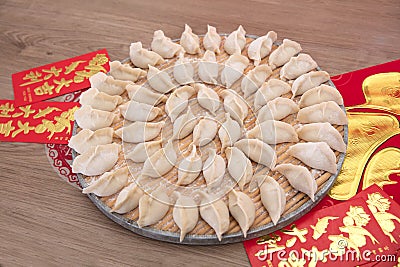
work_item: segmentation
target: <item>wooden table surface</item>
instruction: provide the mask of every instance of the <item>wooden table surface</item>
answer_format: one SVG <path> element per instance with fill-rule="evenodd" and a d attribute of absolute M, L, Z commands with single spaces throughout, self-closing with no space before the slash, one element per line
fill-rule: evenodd
<path fill-rule="evenodd" d="M 112 60 L 127 58 L 129 45 L 133 41 L 141 41 L 148 47 L 154 30 L 161 29 L 170 37 L 179 38 L 185 23 L 189 24 L 196 33 L 205 33 L 207 24 L 215 25 L 219 32 L 229 33 L 242 23 L 248 33 L 262 35 L 271 30 L 277 31 L 279 39 L 290 38 L 300 42 L 304 50 L 310 53 L 322 68 L 334 75 L 393 60 L 400 57 L 400 5 L 398 0 L 382 1 L 316 1 L 240 0 L 220 1 L 213 0 L 197 1 L 180 0 L 112 1 L 86 1 L 78 0 L 56 1 L 22 1 L 0 0 L 0 99 L 14 99 L 10 74 L 106 47 Z M 69 266 L 84 265 L 96 266 L 125 265 L 137 266 L 172 265 L 249 265 L 242 243 L 217 246 L 192 246 L 174 245 L 148 239 L 132 233 L 109 220 L 94 206 L 86 196 L 60 179 L 50 166 L 45 155 L 43 144 L 12 143 L 1 143 L 0 148 L 0 266 L 28 265 L 41 266 L 65 264 Z"/>

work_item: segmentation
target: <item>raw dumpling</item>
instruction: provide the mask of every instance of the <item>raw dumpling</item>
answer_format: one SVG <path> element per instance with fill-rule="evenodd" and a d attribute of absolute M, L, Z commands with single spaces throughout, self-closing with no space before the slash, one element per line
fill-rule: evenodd
<path fill-rule="evenodd" d="M 317 190 L 317 184 L 315 180 L 312 176 L 308 169 L 302 166 L 295 165 L 291 164 L 281 164 L 277 166 L 276 165 L 275 170 L 282 174 L 286 177 L 293 188 L 304 193 L 310 197 L 312 201 L 315 201 L 314 196 Z"/>
<path fill-rule="evenodd" d="M 208 25 L 207 26 L 207 32 L 204 37 L 203 40 L 203 44 L 205 49 L 216 53 L 219 54 L 220 52 L 219 46 L 220 46 L 221 41 L 221 37 L 217 32 L 215 27 Z"/>
<path fill-rule="evenodd" d="M 220 94 L 221 96 L 224 100 L 224 107 L 225 111 L 229 113 L 231 117 L 237 121 L 241 126 L 243 126 L 243 122 L 246 117 L 247 117 L 248 113 L 248 107 L 246 102 L 234 91 L 230 89 L 226 89 L 228 90 L 223 90 Z"/>
<path fill-rule="evenodd" d="M 164 121 L 156 122 L 154 123 L 150 122 L 146 122 L 136 121 L 115 131 L 115 134 L 119 137 L 125 142 L 134 143 L 141 143 L 152 140 L 157 137 L 160 133 L 165 123 Z"/>
<path fill-rule="evenodd" d="M 290 80 L 295 79 L 301 75 L 306 73 L 314 69 L 318 66 L 316 62 L 312 59 L 310 55 L 306 54 L 300 54 L 296 57 L 293 57 L 281 68 L 280 73 L 280 78 Z"/>
<path fill-rule="evenodd" d="M 253 94 L 253 93 L 257 91 L 265 81 L 272 73 L 272 69 L 267 65 L 263 64 L 263 65 L 256 66 L 255 68 L 248 72 L 248 73 L 242 80 L 241 85 L 241 89 L 244 93 L 244 97 L 246 98 Z"/>
<path fill-rule="evenodd" d="M 238 80 L 242 77 L 244 71 L 247 67 L 249 65 L 249 61 L 247 57 L 240 54 L 235 54 L 230 56 L 226 62 L 224 67 L 221 73 L 221 80 L 222 84 L 229 88 Z"/>
<path fill-rule="evenodd" d="M 131 100 L 119 106 L 119 109 L 124 118 L 131 121 L 151 121 L 161 114 L 162 114 L 162 110 L 159 108 L 148 104 L 142 103 L 137 102 L 133 100 Z"/>
<path fill-rule="evenodd" d="M 192 64 L 189 59 L 185 58 L 184 59 L 184 54 L 182 53 L 179 58 L 176 62 L 174 66 L 173 73 L 175 79 L 178 83 L 182 85 L 185 84 L 194 83 L 194 78 L 193 80 L 194 73 L 194 69 Z"/>
<path fill-rule="evenodd" d="M 178 193 L 178 197 L 175 203 L 173 210 L 173 218 L 175 222 L 181 230 L 180 237 L 180 243 L 185 239 L 186 234 L 193 230 L 197 224 L 199 217 L 199 211 L 196 202 L 191 197 L 182 195 Z"/>
<path fill-rule="evenodd" d="M 330 79 L 330 75 L 327 72 L 323 71 L 311 71 L 311 72 L 304 74 L 300 76 L 293 82 L 292 86 L 292 90 L 293 96 L 301 95 L 305 93 L 307 91 L 322 84 Z"/>
<path fill-rule="evenodd" d="M 119 214 L 123 214 L 129 212 L 134 209 L 139 205 L 139 201 L 141 197 L 142 197 L 144 193 L 140 187 L 134 182 L 127 186 L 119 193 L 114 205 L 111 211 Z"/>
<path fill-rule="evenodd" d="M 153 92 L 149 89 L 148 89 L 143 86 L 139 85 L 131 84 L 126 87 L 127 92 L 130 99 L 138 102 L 147 104 L 152 105 L 157 105 L 162 102 L 166 102 L 167 98 L 167 96 L 154 92 Z"/>
<path fill-rule="evenodd" d="M 207 185 L 207 188 L 210 190 L 217 189 L 220 185 L 222 181 L 225 174 L 226 169 L 226 165 L 224 160 L 221 156 L 216 154 L 216 149 L 212 148 L 207 149 L 208 157 L 205 162 L 203 166 L 203 175 Z"/>
<path fill-rule="evenodd" d="M 127 64 L 123 64 L 122 65 L 120 61 L 114 61 L 110 62 L 110 75 L 116 79 L 126 81 L 130 81 L 135 82 L 141 78 L 146 76 L 146 71 L 143 70 L 139 68 L 133 68 L 131 67 Z"/>
<path fill-rule="evenodd" d="M 160 64 L 164 62 L 164 60 L 160 55 L 155 52 L 144 49 L 143 50 L 142 44 L 141 42 L 137 42 L 135 43 L 131 43 L 130 48 L 130 53 L 129 53 L 132 63 L 136 66 L 143 69 L 146 69 L 150 66 L 148 65 L 153 66 Z"/>
<path fill-rule="evenodd" d="M 229 210 L 225 202 L 221 199 L 215 200 L 215 198 L 205 192 L 199 191 L 202 197 L 200 205 L 200 214 L 204 221 L 210 225 L 214 230 L 220 242 L 223 234 L 228 231 L 230 222 L 229 217 Z"/>
<path fill-rule="evenodd" d="M 236 142 L 234 146 L 240 149 L 247 157 L 256 162 L 260 164 L 264 165 L 270 169 L 274 169 L 277 160 L 275 151 L 272 147 L 260 140 L 256 139 L 243 139 Z"/>
<path fill-rule="evenodd" d="M 248 48 L 248 57 L 253 60 L 254 60 L 254 66 L 258 66 L 261 60 L 268 55 L 271 51 L 273 43 L 277 40 L 277 34 L 273 31 L 269 31 L 266 35 L 258 38 L 252 42 L 250 44 Z"/>
<path fill-rule="evenodd" d="M 194 87 L 198 93 L 197 94 L 197 100 L 200 106 L 206 109 L 214 116 L 217 114 L 215 113 L 218 109 L 220 105 L 219 97 L 217 93 L 212 89 L 202 84 L 197 83 Z"/>
<path fill-rule="evenodd" d="M 86 194 L 91 193 L 101 197 L 113 195 L 119 191 L 128 183 L 129 173 L 128 166 L 121 168 L 114 171 L 106 172 L 93 182 L 82 190 L 82 193 Z"/>
<path fill-rule="evenodd" d="M 299 111 L 299 109 L 296 103 L 292 100 L 287 98 L 278 97 L 273 100 L 269 101 L 266 105 L 261 108 L 258 113 L 257 118 L 260 123 L 269 120 L 280 120 L 286 117 L 291 114 L 293 114 Z"/>
<path fill-rule="evenodd" d="M 284 39 L 282 44 L 275 50 L 270 54 L 269 61 L 269 65 L 270 65 L 272 69 L 274 69 L 283 65 L 287 63 L 291 58 L 292 57 L 299 53 L 302 49 L 299 43 L 296 42 L 288 39 Z"/>
<path fill-rule="evenodd" d="M 215 53 L 211 51 L 207 50 L 201 60 L 199 61 L 198 66 L 198 74 L 200 79 L 205 83 L 214 84 L 218 84 L 217 80 L 218 74 L 218 62 L 217 64 Z"/>
<path fill-rule="evenodd" d="M 324 84 L 317 87 L 311 89 L 304 93 L 301 98 L 299 102 L 299 107 L 301 108 L 321 103 L 323 102 L 332 101 L 336 102 L 339 105 L 343 105 L 343 99 L 341 95 L 337 89 L 335 88 Z"/>
<path fill-rule="evenodd" d="M 242 134 L 241 132 L 241 128 L 238 122 L 232 119 L 229 113 L 225 113 L 225 121 L 221 126 L 218 132 L 218 135 L 221 142 L 221 151 L 222 151 L 227 147 L 231 146 L 240 138 Z"/>
<path fill-rule="evenodd" d="M 260 140 L 268 144 L 277 144 L 287 142 L 299 142 L 298 137 L 296 132 L 293 127 L 289 124 L 284 122 L 272 120 L 268 120 L 256 125 L 254 128 L 247 132 L 247 138 L 255 138 Z"/>
<path fill-rule="evenodd" d="M 196 93 L 195 89 L 193 87 L 189 86 L 184 86 L 177 89 L 171 94 L 166 103 L 165 107 L 165 111 L 170 118 L 172 123 L 173 122 L 174 122 L 181 113 L 185 110 L 188 105 L 188 99 Z"/>
<path fill-rule="evenodd" d="M 109 95 L 120 95 L 124 92 L 127 85 L 132 84 L 131 82 L 125 81 L 116 80 L 111 76 L 109 76 L 102 72 L 98 72 L 89 78 L 90 83 L 92 88 L 95 88 L 102 92 L 103 92 Z"/>
<path fill-rule="evenodd" d="M 145 162 L 147 158 L 148 158 L 162 148 L 162 140 L 158 140 L 156 141 L 152 141 L 141 143 L 135 146 L 135 147 L 132 151 L 127 154 L 126 155 L 126 159 L 130 159 L 134 162 L 139 163 Z"/>
<path fill-rule="evenodd" d="M 166 174 L 175 166 L 177 159 L 177 155 L 173 146 L 173 141 L 171 140 L 166 144 L 165 148 L 162 148 L 149 157 L 144 163 L 141 175 L 157 178 Z"/>
<path fill-rule="evenodd" d="M 137 223 L 140 228 L 157 223 L 160 220 L 166 215 L 169 209 L 169 205 L 170 199 L 166 193 L 164 188 L 159 187 L 151 194 L 145 194 L 140 198 L 139 203 L 139 218 Z"/>
<path fill-rule="evenodd" d="M 118 95 L 116 95 L 112 96 L 98 90 L 99 89 L 93 88 L 91 88 L 81 94 L 79 103 L 83 106 L 84 105 L 88 105 L 95 109 L 97 109 L 107 111 L 113 111 L 117 106 L 118 105 L 122 103 L 122 97 Z"/>
<path fill-rule="evenodd" d="M 172 58 L 180 53 L 183 49 L 179 44 L 175 43 L 169 38 L 165 36 L 163 31 L 162 30 L 158 30 L 154 32 L 153 39 L 151 45 L 151 49 L 158 54 L 164 58 Z"/>
<path fill-rule="evenodd" d="M 84 105 L 74 113 L 74 118 L 79 127 L 83 129 L 89 129 L 93 131 L 110 126 L 118 117 L 117 115 L 111 112 L 95 109 L 87 105 Z"/>
<path fill-rule="evenodd" d="M 300 109 L 297 115 L 297 120 L 301 123 L 329 122 L 331 124 L 342 125 L 346 125 L 348 122 L 345 112 L 338 106 L 338 104 L 332 101 L 327 101 L 329 102 L 325 102 Z"/>
<path fill-rule="evenodd" d="M 230 34 L 228 36 L 225 41 L 224 45 L 224 49 L 227 53 L 231 55 L 236 54 L 241 54 L 241 52 L 244 48 L 246 43 L 246 39 L 245 35 L 246 33 L 241 24 L 236 31 L 234 31 Z"/>
<path fill-rule="evenodd" d="M 191 28 L 186 24 L 185 25 L 185 29 L 181 36 L 180 43 L 180 44 L 188 54 L 196 54 L 200 52 L 201 51 L 200 48 L 199 37 L 195 34 L 193 33 Z"/>
<path fill-rule="evenodd" d="M 335 154 L 325 142 L 310 142 L 306 143 L 300 143 L 290 146 L 286 153 L 300 160 L 305 164 L 313 168 L 327 171 L 333 174 L 337 172 L 336 158 Z"/>
<path fill-rule="evenodd" d="M 171 91 L 175 86 L 172 81 L 170 76 L 169 75 L 166 71 L 161 71 L 153 66 L 149 66 L 149 70 L 147 74 L 147 79 L 150 86 L 155 90 L 161 93 L 167 93 Z"/>
<path fill-rule="evenodd" d="M 242 192 L 237 191 L 233 190 L 229 194 L 229 210 L 232 215 L 238 223 L 243 233 L 244 237 L 247 237 L 247 232 L 254 222 L 255 218 L 255 206 L 253 202 L 249 196 Z"/>
<path fill-rule="evenodd" d="M 261 107 L 265 105 L 270 101 L 285 94 L 290 92 L 291 88 L 290 85 L 285 82 L 278 79 L 270 79 L 262 85 L 257 91 L 255 94 L 254 102 L 254 106 L 256 111 L 260 109 Z"/>
<path fill-rule="evenodd" d="M 202 169 L 202 162 L 201 158 L 197 153 L 196 146 L 192 144 L 191 147 L 192 150 L 189 156 L 184 158 L 180 163 L 178 169 L 178 179 L 177 184 L 180 185 L 187 185 L 193 182 L 199 175 Z"/>
<path fill-rule="evenodd" d="M 207 117 L 203 117 L 205 118 L 201 118 L 197 125 L 194 127 L 193 134 L 193 144 L 197 146 L 203 146 L 211 142 L 215 137 L 217 133 L 218 129 L 218 124 L 213 118 Z"/>
<path fill-rule="evenodd" d="M 268 212 L 274 225 L 276 225 L 285 209 L 286 201 L 286 196 L 284 191 L 277 181 L 271 177 L 266 175 L 264 176 L 260 175 L 254 178 L 257 180 L 260 190 L 261 200 L 264 206 Z"/>
<path fill-rule="evenodd" d="M 346 152 L 346 145 L 343 140 L 342 136 L 330 123 L 324 122 L 326 123 L 313 123 L 304 125 L 297 130 L 298 136 L 302 139 L 309 142 L 324 142 L 328 144 L 331 148 L 336 150 L 340 152 Z"/>
<path fill-rule="evenodd" d="M 240 189 L 243 190 L 245 185 L 250 182 L 253 175 L 253 171 L 251 162 L 241 150 L 236 147 L 228 147 L 225 151 L 226 156 L 228 163 L 228 171 L 231 176 L 238 184 Z"/>
<path fill-rule="evenodd" d="M 118 155 L 121 149 L 120 145 L 113 143 L 111 144 L 99 145 L 91 148 L 75 158 L 72 165 L 72 173 L 81 173 L 88 176 L 100 175 L 111 169 L 116 163 L 118 159 Z"/>
<path fill-rule="evenodd" d="M 88 129 L 84 129 L 75 135 L 71 137 L 69 141 L 68 146 L 73 149 L 80 154 L 81 154 L 94 147 L 98 145 L 111 144 L 113 136 L 114 130 L 110 126 L 105 128 L 99 129 L 94 132 Z"/>
<path fill-rule="evenodd" d="M 193 132 L 193 130 L 197 123 L 197 119 L 195 115 L 192 112 L 189 105 L 188 112 L 184 114 L 179 117 L 174 121 L 173 126 L 173 133 L 172 140 L 178 139 L 182 139 L 184 138 Z"/>

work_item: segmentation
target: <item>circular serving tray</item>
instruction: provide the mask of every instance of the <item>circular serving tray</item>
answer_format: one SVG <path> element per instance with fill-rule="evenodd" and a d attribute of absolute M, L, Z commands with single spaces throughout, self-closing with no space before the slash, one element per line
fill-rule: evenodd
<path fill-rule="evenodd" d="M 95 205 L 100 210 L 110 219 L 133 232 L 154 239 L 174 243 L 196 245 L 208 245 L 223 244 L 239 242 L 257 237 L 279 230 L 295 221 L 307 213 L 323 199 L 333 185 L 341 169 L 345 155 L 345 153 L 337 153 L 337 173 L 328 177 L 318 186 L 314 202 L 306 196 L 302 196 L 285 211 L 275 226 L 271 221 L 263 225 L 250 228 L 245 239 L 239 227 L 237 232 L 223 234 L 221 242 L 215 234 L 187 234 L 181 243 L 179 230 L 174 232 L 155 228 L 151 226 L 141 228 L 137 225 L 136 221 L 131 219 L 124 215 L 110 212 L 111 208 L 99 197 L 91 193 L 87 195 Z M 84 175 L 78 174 L 79 181 L 83 188 L 88 186 L 87 180 Z M 341 132 L 347 145 L 348 131 L 348 126 L 344 125 Z M 77 133 L 78 127 L 76 123 L 74 124 L 73 135 Z M 252 35 L 246 35 L 247 38 L 254 39 L 259 37 Z M 299 192 L 291 197 L 292 201 L 299 194 L 303 194 Z M 330 79 L 327 83 L 331 86 L 336 88 Z M 72 151 L 73 159 L 77 156 L 77 152 Z M 129 62 L 129 58 L 122 61 L 124 63 Z M 346 111 L 344 106 L 340 106 L 345 113 Z M 275 42 L 274 45 L 280 45 L 280 42 Z M 221 34 L 221 36 L 226 36 L 226 34 Z M 317 70 L 322 70 L 318 66 Z M 233 219 L 231 217 L 231 224 Z M 326 174 L 325 172 L 321 177 Z"/>

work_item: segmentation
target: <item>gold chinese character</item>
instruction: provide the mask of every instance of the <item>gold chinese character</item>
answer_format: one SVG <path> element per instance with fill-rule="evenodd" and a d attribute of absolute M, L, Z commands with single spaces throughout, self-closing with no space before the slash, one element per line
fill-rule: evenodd
<path fill-rule="evenodd" d="M 89 66 L 85 66 L 85 69 L 89 70 L 89 73 L 93 73 L 94 74 L 101 71 L 103 72 L 107 72 L 107 71 L 103 66 L 99 65 L 87 65 Z"/>
<path fill-rule="evenodd" d="M 62 71 L 62 68 L 58 69 L 57 70 L 55 66 L 53 66 L 48 70 L 43 69 L 42 71 L 47 74 L 44 78 L 44 80 L 47 80 L 54 76 L 54 77 L 58 77 L 59 76 L 61 71 Z"/>
<path fill-rule="evenodd" d="M 86 62 L 87 61 L 77 61 L 73 62 L 68 66 L 65 67 L 65 71 L 64 74 L 66 74 L 66 75 L 71 73 L 72 72 L 77 68 L 79 64 Z"/>
<path fill-rule="evenodd" d="M 297 237 L 300 241 L 301 243 L 305 243 L 307 241 L 305 237 L 308 233 L 308 229 L 307 228 L 299 229 L 293 224 L 290 230 L 284 229 L 283 229 L 280 231 L 288 235 Z"/>
<path fill-rule="evenodd" d="M 37 118 L 43 117 L 53 112 L 54 111 L 60 111 L 62 110 L 56 107 L 48 107 L 44 109 L 39 109 L 39 112 L 32 118 L 37 119 L 39 119 Z"/>
<path fill-rule="evenodd" d="M 15 128 L 16 127 L 12 126 L 12 122 L 11 120 L 6 123 L 1 123 L 0 126 L 0 134 L 6 136 L 4 137 L 8 137 L 10 134 Z"/>
<path fill-rule="evenodd" d="M 313 246 L 310 251 L 303 248 L 301 248 L 303 255 L 307 256 L 309 258 L 309 262 L 308 267 L 315 267 L 317 266 L 317 262 L 320 261 L 324 263 L 327 262 L 327 257 L 329 254 L 329 250 L 327 249 L 320 251 L 319 251 L 317 247 Z"/>
<path fill-rule="evenodd" d="M 93 59 L 89 61 L 89 65 L 103 65 L 108 62 L 108 59 L 105 54 L 97 54 L 96 56 L 92 58 Z"/>
<path fill-rule="evenodd" d="M 0 107 L 0 117 L 11 117 L 11 113 L 10 115 L 9 113 L 14 111 L 15 110 L 14 105 L 9 103 L 4 103 L 6 104 L 1 104 Z"/>
<path fill-rule="evenodd" d="M 27 105 L 25 106 L 19 107 L 19 110 L 23 112 L 16 113 L 11 116 L 14 118 L 16 118 L 22 116 L 25 118 L 28 118 L 30 115 L 31 114 L 35 113 L 35 110 L 31 109 L 31 105 Z"/>
<path fill-rule="evenodd" d="M 318 218 L 318 220 L 314 227 L 314 225 L 309 226 L 314 230 L 312 238 L 316 240 L 319 238 L 325 233 L 326 233 L 326 230 L 329 224 L 329 220 L 334 220 L 339 218 L 340 217 L 327 216 L 326 217 L 320 218 Z"/>
<path fill-rule="evenodd" d="M 39 96 L 47 94 L 47 95 L 51 95 L 53 94 L 53 90 L 55 86 L 53 85 L 49 85 L 48 82 L 46 82 L 41 86 L 39 86 L 34 89 L 34 91 L 35 95 L 39 95 Z"/>
<path fill-rule="evenodd" d="M 29 122 L 22 123 L 21 121 L 18 121 L 18 129 L 12 133 L 12 138 L 13 138 L 19 134 L 19 133 L 23 132 L 24 135 L 25 133 L 25 135 L 29 133 L 29 131 L 33 130 L 36 128 L 34 127 L 29 126 Z"/>
<path fill-rule="evenodd" d="M 54 80 L 54 83 L 58 85 L 55 90 L 57 94 L 58 92 L 59 94 L 60 90 L 64 87 L 69 87 L 70 85 L 73 81 L 72 79 L 66 80 L 63 78 L 59 81 L 58 80 Z"/>
<path fill-rule="evenodd" d="M 41 79 L 42 74 L 41 73 L 37 71 L 35 72 L 31 71 L 30 73 L 26 74 L 23 78 L 23 80 L 29 80 L 29 81 L 20 85 L 20 86 L 24 86 L 39 82 L 43 81 L 43 79 Z"/>

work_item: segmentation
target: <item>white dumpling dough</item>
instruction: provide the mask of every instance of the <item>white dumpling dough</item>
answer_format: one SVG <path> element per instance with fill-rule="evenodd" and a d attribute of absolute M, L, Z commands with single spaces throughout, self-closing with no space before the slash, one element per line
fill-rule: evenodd
<path fill-rule="evenodd" d="M 285 94 L 290 92 L 291 88 L 289 84 L 285 82 L 278 79 L 271 78 L 266 82 L 262 84 L 260 88 L 256 91 L 254 101 L 254 107 L 257 112 L 261 107 L 262 107 L 268 103 L 270 101 Z"/>
<path fill-rule="evenodd" d="M 269 31 L 266 35 L 262 36 L 251 42 L 248 48 L 248 57 L 254 61 L 254 66 L 258 66 L 261 60 L 267 56 L 271 51 L 273 43 L 277 40 L 277 34 L 273 31 Z"/>
<path fill-rule="evenodd" d="M 148 176 L 153 178 L 157 178 L 162 176 L 168 173 L 175 165 L 177 161 L 177 155 L 173 146 L 173 141 L 171 140 L 166 144 L 164 148 L 162 148 L 149 157 L 144 163 L 143 168 L 141 174 L 145 176 Z"/>
<path fill-rule="evenodd" d="M 157 137 L 160 133 L 165 123 L 162 121 L 153 123 L 151 122 L 146 122 L 136 121 L 115 131 L 115 134 L 125 142 L 134 143 L 140 143 L 144 142 L 149 141 Z"/>
<path fill-rule="evenodd" d="M 106 111 L 95 109 L 88 105 L 84 105 L 74 113 L 74 118 L 79 127 L 83 129 L 89 129 L 93 131 L 103 128 L 108 127 L 118 118 L 118 115 L 114 113 Z"/>
<path fill-rule="evenodd" d="M 199 210 L 195 201 L 191 197 L 182 195 L 178 193 L 179 195 L 175 203 L 173 210 L 173 218 L 175 222 L 181 230 L 180 235 L 180 243 L 185 239 L 186 234 L 193 230 L 197 224 L 199 217 Z"/>
<path fill-rule="evenodd" d="M 255 218 L 255 206 L 253 202 L 249 196 L 242 192 L 237 191 L 233 190 L 229 194 L 229 210 L 232 215 L 238 223 L 243 233 L 244 237 L 247 237 L 247 232 L 254 222 Z"/>
<path fill-rule="evenodd" d="M 307 54 L 300 54 L 296 57 L 293 57 L 281 68 L 280 73 L 280 78 L 290 80 L 298 78 L 299 76 L 308 72 L 318 67 L 317 63 L 313 60 L 311 56 Z"/>
<path fill-rule="evenodd" d="M 126 86 L 127 86 L 133 83 L 126 81 L 116 80 L 111 76 L 109 76 L 102 72 L 98 72 L 90 77 L 89 80 L 92 88 L 96 88 L 97 89 L 101 92 L 103 92 L 109 95 L 120 95 L 125 92 Z"/>
<path fill-rule="evenodd" d="M 229 113 L 225 113 L 225 121 L 221 126 L 218 131 L 218 135 L 221 142 L 221 151 L 224 151 L 225 148 L 233 145 L 240 138 L 242 134 L 240 124 L 236 121 L 232 119 Z"/>
<path fill-rule="evenodd" d="M 138 67 L 143 69 L 147 69 L 150 66 L 154 66 L 160 64 L 164 62 L 164 60 L 160 55 L 155 52 L 144 49 L 141 42 L 135 42 L 137 43 L 132 43 L 131 42 L 129 55 L 131 60 L 134 65 Z"/>
<path fill-rule="evenodd" d="M 146 71 L 143 70 L 139 68 L 133 68 L 127 64 L 123 64 L 119 61 L 114 61 L 110 62 L 110 75 L 116 79 L 126 81 L 130 81 L 135 82 L 140 79 L 146 76 Z"/>
<path fill-rule="evenodd" d="M 207 188 L 210 190 L 218 189 L 218 188 L 221 184 L 223 178 L 225 174 L 226 168 L 225 160 L 221 156 L 216 154 L 216 149 L 212 148 L 207 149 L 208 156 L 206 160 L 203 165 L 203 175 L 207 185 Z"/>
<path fill-rule="evenodd" d="M 173 133 L 172 140 L 178 139 L 182 139 L 186 137 L 193 132 L 194 128 L 197 124 L 197 120 L 196 116 L 192 113 L 190 106 L 189 106 L 187 112 L 176 119 L 173 124 Z"/>
<path fill-rule="evenodd" d="M 220 103 L 218 94 L 212 89 L 202 84 L 198 83 L 194 85 L 194 87 L 197 91 L 197 100 L 200 106 L 206 109 L 214 116 L 217 114 L 215 112 L 219 109 Z"/>
<path fill-rule="evenodd" d="M 323 71 L 311 71 L 311 72 L 304 74 L 300 76 L 293 82 L 292 86 L 292 90 L 293 96 L 301 95 L 305 93 L 307 91 L 322 84 L 330 79 L 330 75 L 327 72 Z"/>
<path fill-rule="evenodd" d="M 200 46 L 199 37 L 195 34 L 193 33 L 191 28 L 186 24 L 185 25 L 185 29 L 181 36 L 180 40 L 180 44 L 188 54 L 196 54 L 200 52 Z"/>
<path fill-rule="evenodd" d="M 296 132 L 294 128 L 289 124 L 284 122 L 272 120 L 268 120 L 258 124 L 252 129 L 247 132 L 247 138 L 255 138 L 263 141 L 268 144 L 276 144 L 288 142 L 298 142 L 298 137 Z"/>
<path fill-rule="evenodd" d="M 329 123 L 325 122 L 326 123 L 315 123 L 307 124 L 302 126 L 296 130 L 298 134 L 299 138 L 309 142 L 324 142 L 328 144 L 331 148 L 336 150 L 340 152 L 346 152 L 346 145 L 341 134 Z"/>
<path fill-rule="evenodd" d="M 299 111 L 299 109 L 297 105 L 293 100 L 286 98 L 280 97 L 278 97 L 270 101 L 259 110 L 257 117 L 257 119 L 260 123 L 269 120 L 280 120 L 286 117 L 291 114 L 293 114 Z"/>
<path fill-rule="evenodd" d="M 68 146 L 73 149 L 80 154 L 81 154 L 94 147 L 98 145 L 111 144 L 113 136 L 114 130 L 110 126 L 105 128 L 99 129 L 95 131 L 92 131 L 88 129 L 84 129 L 75 135 L 71 137 L 69 141 Z"/>
<path fill-rule="evenodd" d="M 237 30 L 234 31 L 230 34 L 229 34 L 224 43 L 224 49 L 227 53 L 231 55 L 236 54 L 241 54 L 241 52 L 244 48 L 246 43 L 246 38 L 245 36 L 246 32 L 242 26 L 243 25 L 240 25 Z"/>
<path fill-rule="evenodd" d="M 245 100 L 241 97 L 234 91 L 230 89 L 225 89 L 227 90 L 223 90 L 220 94 L 223 99 L 224 107 L 225 111 L 229 113 L 231 117 L 235 120 L 242 126 L 243 126 L 245 118 L 247 117 L 248 113 L 248 106 Z"/>
<path fill-rule="evenodd" d="M 153 35 L 153 39 L 151 45 L 151 49 L 162 57 L 166 59 L 172 58 L 177 55 L 184 50 L 183 49 L 179 44 L 173 42 L 170 38 L 165 36 L 164 32 L 161 30 L 156 30 Z"/>
<path fill-rule="evenodd" d="M 216 60 L 216 56 L 214 52 L 207 50 L 204 54 L 204 56 L 199 60 L 198 67 L 198 73 L 199 77 L 204 83 L 213 84 L 218 84 L 217 77 L 218 79 L 218 72 L 219 66 Z"/>
<path fill-rule="evenodd" d="M 299 103 L 299 107 L 301 108 L 313 105 L 322 103 L 323 102 L 331 101 L 335 102 L 339 105 L 343 105 L 343 99 L 340 93 L 336 88 L 326 85 L 325 86 L 324 84 L 317 87 L 311 89 L 306 92 L 302 95 L 300 100 Z"/>
<path fill-rule="evenodd" d="M 299 53 L 302 49 L 299 43 L 296 42 L 288 39 L 284 39 L 282 44 L 275 50 L 270 54 L 269 59 L 269 65 L 270 65 L 272 69 L 274 69 L 283 65 L 288 62 L 291 58 L 292 57 Z"/>
<path fill-rule="evenodd" d="M 252 160 L 269 168 L 270 169 L 274 169 L 277 160 L 275 151 L 272 147 L 258 139 L 241 139 L 234 144 L 234 146 L 240 149 L 246 156 Z"/>
<path fill-rule="evenodd" d="M 192 83 L 194 83 L 194 69 L 193 65 L 189 59 L 184 57 L 184 56 L 183 52 L 179 57 L 177 61 L 175 63 L 173 70 L 174 79 L 181 85 Z"/>
<path fill-rule="evenodd" d="M 140 198 L 139 203 L 139 218 L 137 223 L 140 228 L 157 223 L 159 221 L 166 215 L 169 209 L 169 205 L 170 199 L 163 188 L 160 187 L 150 194 L 145 194 Z"/>
<path fill-rule="evenodd" d="M 133 182 L 121 190 L 121 192 L 119 193 L 114 205 L 111 211 L 120 214 L 124 214 L 131 211 L 137 207 L 138 207 L 139 203 L 139 199 L 143 196 L 144 193 L 142 189 L 134 182 Z"/>
<path fill-rule="evenodd" d="M 238 184 L 240 189 L 243 190 L 245 185 L 251 181 L 253 175 L 253 171 L 251 162 L 241 150 L 236 147 L 228 147 L 225 151 L 226 156 L 228 163 L 228 171 L 231 176 Z"/>
<path fill-rule="evenodd" d="M 240 54 L 232 54 L 225 63 L 225 65 L 221 73 L 221 80 L 222 84 L 229 88 L 237 81 L 243 76 L 244 71 L 247 67 L 249 65 L 249 61 L 247 57 Z"/>
<path fill-rule="evenodd" d="M 131 100 L 119 106 L 119 109 L 124 118 L 130 121 L 151 121 L 155 119 L 157 117 L 162 114 L 162 110 L 159 108 L 148 104 L 137 102 L 133 100 Z"/>
<path fill-rule="evenodd" d="M 188 104 L 188 99 L 193 96 L 196 92 L 194 88 L 190 86 L 184 86 L 177 89 L 171 94 L 166 102 L 165 109 L 165 111 L 170 118 L 172 123 L 173 122 L 174 122 L 181 113 L 187 108 Z"/>
<path fill-rule="evenodd" d="M 175 86 L 172 81 L 171 77 L 169 75 L 166 71 L 160 70 L 155 67 L 149 65 L 149 69 L 147 75 L 147 80 L 149 85 L 155 90 L 161 93 L 167 93 L 171 91 Z"/>
<path fill-rule="evenodd" d="M 343 125 L 347 125 L 348 123 L 347 117 L 344 111 L 340 108 L 338 104 L 332 101 L 328 101 L 310 106 L 300 109 L 297 115 L 297 120 L 301 123 L 329 122 L 330 124 Z"/>
<path fill-rule="evenodd" d="M 213 141 L 217 133 L 218 129 L 218 124 L 215 119 L 214 119 L 210 117 L 204 117 L 199 120 L 198 124 L 194 127 L 193 134 L 193 144 L 197 146 L 204 146 Z"/>
<path fill-rule="evenodd" d="M 258 90 L 261 86 L 272 73 L 272 69 L 267 65 L 266 64 L 262 64 L 257 66 L 253 69 L 249 71 L 247 75 L 242 79 L 241 86 L 241 90 L 243 91 L 245 99 L 251 95 Z"/>
<path fill-rule="evenodd" d="M 208 25 L 207 26 L 207 32 L 204 37 L 203 40 L 203 45 L 205 49 L 216 53 L 218 54 L 220 53 L 220 49 L 219 49 L 221 41 L 221 37 L 217 32 L 215 27 Z"/>
<path fill-rule="evenodd" d="M 178 179 L 177 184 L 180 185 L 187 185 L 193 182 L 199 175 L 202 170 L 203 164 L 201 158 L 197 153 L 197 151 L 196 147 L 193 143 L 191 146 L 191 151 L 190 155 L 184 158 L 180 163 L 178 167 Z"/>
<path fill-rule="evenodd" d="M 134 149 L 130 152 L 126 154 L 125 158 L 128 159 L 132 160 L 133 162 L 140 163 L 145 162 L 145 160 L 162 148 L 162 140 L 158 140 L 156 141 L 151 141 L 137 144 Z"/>
<path fill-rule="evenodd" d="M 163 94 L 157 93 L 150 90 L 140 85 L 131 84 L 126 87 L 126 89 L 128 93 L 129 98 L 134 101 L 151 105 L 157 105 L 163 102 L 166 102 L 167 98 L 168 97 Z"/>
<path fill-rule="evenodd" d="M 129 170 L 127 166 L 113 171 L 104 173 L 99 178 L 95 180 L 82 190 L 82 193 L 86 194 L 91 193 L 101 197 L 110 196 L 116 193 L 122 189 L 128 182 L 129 174 Z"/>

